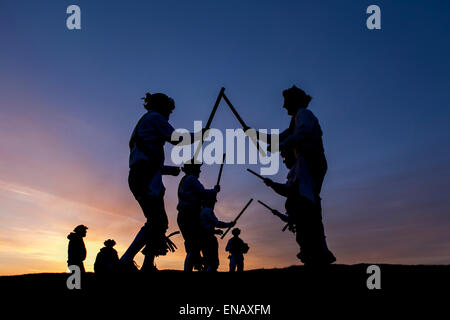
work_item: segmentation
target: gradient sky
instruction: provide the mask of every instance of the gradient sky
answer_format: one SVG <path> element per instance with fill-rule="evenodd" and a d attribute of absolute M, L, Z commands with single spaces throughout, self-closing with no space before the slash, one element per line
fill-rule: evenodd
<path fill-rule="evenodd" d="M 282 90 L 294 84 L 303 88 L 314 97 L 310 107 L 321 122 L 329 168 L 322 194 L 324 201 L 324 218 L 329 245 L 341 263 L 373 263 L 450 264 L 450 107 L 450 34 L 448 25 L 449 1 L 119 1 L 42 1 L 0 0 L 0 274 L 66 271 L 67 234 L 79 223 L 88 225 L 86 267 L 91 270 L 97 252 L 106 238 L 117 240 L 116 248 L 121 255 L 145 220 L 127 185 L 128 163 L 128 139 L 135 124 L 144 111 L 140 99 L 146 91 L 167 93 L 175 99 L 177 107 L 170 121 L 175 127 L 192 129 L 194 120 L 206 120 L 220 87 L 226 87 L 228 96 L 249 125 L 258 128 L 286 128 L 290 120 L 282 108 Z M 248 268 L 283 267 L 298 263 L 295 257 L 298 249 L 292 234 L 281 232 L 282 223 L 255 202 L 239 222 L 243 238 L 251 248 L 245 260 Z M 227 165 L 224 170 L 222 188 L 216 213 L 222 219 L 231 220 L 250 197 L 263 200 L 281 210 L 285 201 L 244 171 L 247 166 Z M 180 177 L 167 177 L 166 207 L 170 220 L 169 231 L 176 230 L 176 190 Z M 181 269 L 184 255 L 182 238 L 174 239 L 180 250 L 157 260 L 158 268 Z M 377 3 L 382 9 L 382 31 L 370 31 L 365 27 L 366 7 Z M 66 7 L 71 4 L 80 5 L 82 12 L 82 31 L 66 30 Z M 240 127 L 222 103 L 212 126 L 220 129 Z M 201 179 L 208 188 L 213 186 L 219 166 L 204 168 Z M 221 270 L 226 268 L 225 242 L 220 242 Z M 283 167 L 274 180 L 284 181 L 287 172 Z"/>

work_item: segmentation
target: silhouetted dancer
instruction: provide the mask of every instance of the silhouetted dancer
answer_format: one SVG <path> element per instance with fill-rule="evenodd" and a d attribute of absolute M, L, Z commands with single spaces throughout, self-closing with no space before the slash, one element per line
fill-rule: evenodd
<path fill-rule="evenodd" d="M 164 166 L 164 145 L 167 141 L 173 144 L 181 143 L 182 137 L 177 141 L 170 141 L 174 129 L 168 122 L 170 115 L 175 108 L 174 100 L 163 93 L 147 94 L 143 99 L 145 108 L 148 112 L 143 115 L 137 124 L 133 132 L 129 143 L 130 151 L 129 165 L 130 169 L 128 180 L 130 189 L 142 209 L 147 221 L 141 229 L 130 246 L 120 260 L 127 270 L 137 270 L 133 260 L 136 254 L 145 246 L 142 252 L 145 256 L 141 271 L 151 271 L 156 270 L 154 263 L 154 256 L 165 255 L 168 249 L 165 234 L 168 227 L 168 221 L 164 203 L 165 188 L 162 181 L 162 174 L 177 176 L 181 170 L 177 167 Z M 191 132 L 191 143 L 194 136 Z"/>
<path fill-rule="evenodd" d="M 81 272 L 84 274 L 85 270 L 83 262 L 86 258 L 87 253 L 85 245 L 83 239 L 86 235 L 88 227 L 83 225 L 79 225 L 66 237 L 69 239 L 68 250 L 68 266 L 75 265 L 79 267 Z"/>
<path fill-rule="evenodd" d="M 226 247 L 226 251 L 230 252 L 229 259 L 230 259 L 229 270 L 231 273 L 236 271 L 240 272 L 244 270 L 244 257 L 243 255 L 247 253 L 249 249 L 249 247 L 239 236 L 241 232 L 239 228 L 234 228 L 232 231 L 233 236 L 228 242 Z"/>
<path fill-rule="evenodd" d="M 216 238 L 216 234 L 223 234 L 222 230 L 216 228 L 230 228 L 235 225 L 235 221 L 229 222 L 224 222 L 219 220 L 214 213 L 214 207 L 217 199 L 210 199 L 202 201 L 203 207 L 200 214 L 200 218 L 202 230 L 201 235 L 202 233 L 201 245 L 204 261 L 206 265 L 206 272 L 216 272 L 219 266 L 218 243 Z"/>
<path fill-rule="evenodd" d="M 297 240 L 301 247 L 301 251 L 298 255 L 299 259 L 306 264 L 316 264 L 320 265 L 333 263 L 336 259 L 327 247 L 322 219 L 322 213 L 320 192 L 327 168 L 327 163 L 324 153 L 321 128 L 317 119 L 308 108 L 311 98 L 303 90 L 295 86 L 283 91 L 284 101 L 284 107 L 292 118 L 290 125 L 280 136 L 280 151 L 285 154 L 285 164 L 290 167 L 287 184 L 274 183 L 269 179 L 265 179 L 265 183 L 278 193 L 287 197 L 286 208 L 289 215 L 295 222 L 297 233 Z"/>
<path fill-rule="evenodd" d="M 185 241 L 186 256 L 184 266 L 184 270 L 190 272 L 194 267 L 201 270 L 202 264 L 200 252 L 201 230 L 200 222 L 201 200 L 215 199 L 217 194 L 220 190 L 220 186 L 216 185 L 213 189 L 205 189 L 199 180 L 201 169 L 201 164 L 189 163 L 185 163 L 182 169 L 185 175 L 180 181 L 178 189 L 178 198 L 179 200 L 177 208 L 178 212 L 177 221 L 179 227 Z"/>
<path fill-rule="evenodd" d="M 119 259 L 117 251 L 113 248 L 116 243 L 113 239 L 109 239 L 104 242 L 104 247 L 100 249 L 99 253 L 97 254 L 96 259 L 94 265 L 94 270 L 96 274 L 101 275 L 110 275 L 117 271 L 119 263 Z"/>

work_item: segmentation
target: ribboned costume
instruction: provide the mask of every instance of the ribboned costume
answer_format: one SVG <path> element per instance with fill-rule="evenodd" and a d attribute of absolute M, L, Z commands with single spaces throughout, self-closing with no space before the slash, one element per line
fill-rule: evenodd
<path fill-rule="evenodd" d="M 177 218 L 177 222 L 184 239 L 185 248 L 187 256 L 186 259 L 187 264 L 191 263 L 196 267 L 200 262 L 200 248 L 201 234 L 200 218 L 201 204 L 202 200 L 208 200 L 215 199 L 217 192 L 215 189 L 206 189 L 200 182 L 198 177 L 190 173 L 186 173 L 180 181 L 178 189 L 178 199 L 179 201 L 177 207 L 178 213 Z M 190 265 L 185 265 L 185 270 L 191 269 Z"/>
<path fill-rule="evenodd" d="M 135 198 L 138 202 L 147 220 L 141 229 L 133 242 L 121 259 L 123 261 L 132 261 L 135 255 L 146 245 L 142 253 L 156 256 L 166 254 L 165 239 L 165 233 L 168 227 L 168 220 L 164 205 L 164 200 L 165 188 L 162 180 L 162 176 L 166 167 L 164 165 L 164 144 L 171 141 L 171 136 L 175 129 L 171 126 L 166 117 L 154 110 L 150 110 L 144 114 L 137 124 L 132 134 L 129 145 L 130 149 L 129 164 L 130 169 L 128 180 L 129 187 Z"/>
<path fill-rule="evenodd" d="M 292 150 L 295 154 L 296 160 L 295 164 L 289 171 L 286 184 L 286 210 L 296 227 L 296 239 L 301 248 L 300 259 L 305 263 L 310 263 L 336 260 L 327 247 L 322 219 L 322 211 L 320 194 L 327 167 L 322 138 L 323 134 L 318 120 L 308 108 L 299 108 L 296 114 L 292 118 L 289 128 L 280 135 L 280 150 Z"/>
<path fill-rule="evenodd" d="M 213 209 L 209 207 L 203 207 L 200 213 L 200 220 L 202 231 L 201 249 L 207 266 L 207 271 L 216 271 L 219 266 L 218 243 L 215 233 L 215 228 L 226 228 L 230 227 L 233 223 L 224 222 L 219 220 L 216 216 Z"/>

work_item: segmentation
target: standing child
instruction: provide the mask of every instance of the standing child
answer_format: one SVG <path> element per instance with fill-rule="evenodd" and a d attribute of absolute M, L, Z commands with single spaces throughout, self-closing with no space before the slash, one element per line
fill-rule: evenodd
<path fill-rule="evenodd" d="M 104 242 L 104 247 L 99 250 L 101 251 L 97 254 L 94 266 L 94 270 L 96 274 L 102 275 L 111 274 L 116 271 L 119 263 L 119 259 L 117 251 L 113 248 L 116 243 L 113 239 L 109 239 Z"/>
<path fill-rule="evenodd" d="M 239 272 L 243 271 L 244 267 L 244 258 L 243 254 L 247 254 L 249 247 L 239 236 L 241 232 L 239 228 L 234 228 L 232 231 L 233 237 L 229 240 L 227 244 L 226 249 L 230 254 L 229 258 L 230 260 L 229 271 L 232 272 L 238 271 Z"/>

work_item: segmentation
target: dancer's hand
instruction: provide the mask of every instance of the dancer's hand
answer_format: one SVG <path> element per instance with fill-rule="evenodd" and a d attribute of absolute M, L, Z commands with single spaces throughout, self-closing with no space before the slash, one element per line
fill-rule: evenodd
<path fill-rule="evenodd" d="M 214 185 L 214 190 L 218 193 L 219 193 L 221 189 L 220 186 L 221 185 L 216 185 L 215 187 Z"/>

